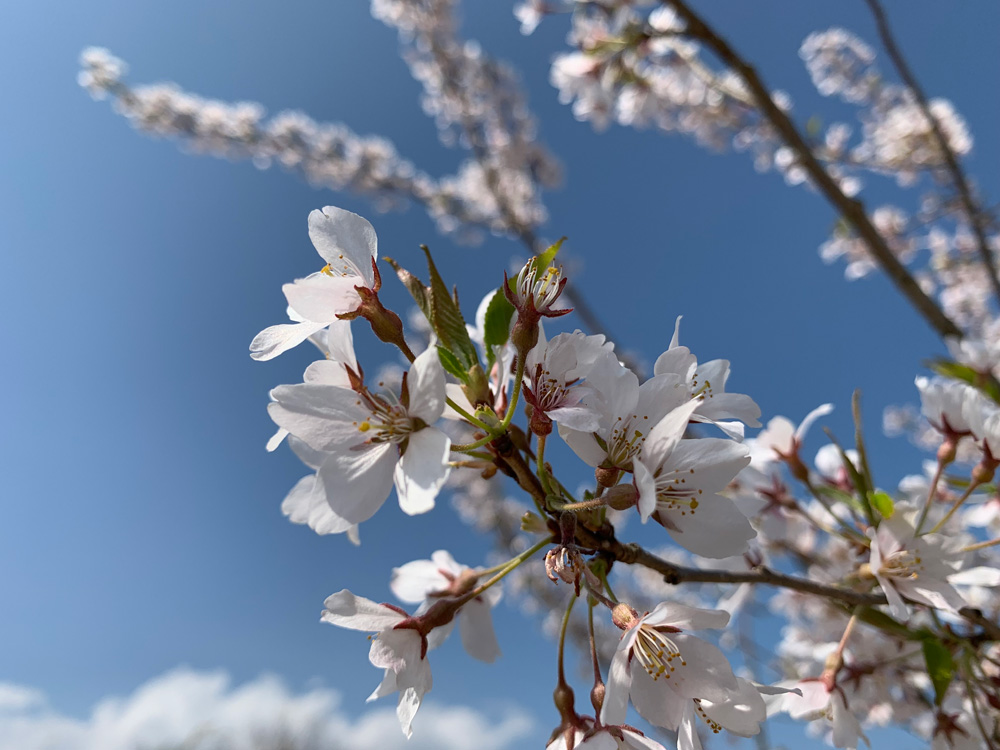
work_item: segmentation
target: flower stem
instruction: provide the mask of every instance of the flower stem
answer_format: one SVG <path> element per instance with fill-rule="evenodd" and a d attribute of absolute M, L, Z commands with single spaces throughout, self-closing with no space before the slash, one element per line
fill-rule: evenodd
<path fill-rule="evenodd" d="M 544 491 L 548 494 L 552 494 L 548 481 L 548 473 L 544 461 L 544 454 L 547 437 L 546 435 L 539 435 L 537 443 L 536 454 L 537 475 Z"/>
<path fill-rule="evenodd" d="M 938 485 L 943 474 L 945 464 L 939 460 L 937 466 L 935 473 L 932 479 L 929 492 L 926 500 L 921 510 L 915 529 L 915 536 L 919 536 L 922 529 L 936 493 Z"/>
<path fill-rule="evenodd" d="M 945 525 L 976 489 L 980 486 L 981 482 L 976 480 L 972 480 L 966 490 L 958 500 L 953 505 L 946 514 L 928 533 L 936 533 Z"/>
<path fill-rule="evenodd" d="M 976 551 L 998 545 L 1000 545 L 1000 537 L 994 539 L 972 544 L 962 548 L 960 552 L 969 552 Z"/>
<path fill-rule="evenodd" d="M 558 645 L 558 662 L 557 666 L 558 672 L 558 682 L 561 686 L 566 684 L 564 668 L 564 648 L 571 612 L 578 598 L 575 594 L 570 599 L 562 620 Z"/>
<path fill-rule="evenodd" d="M 457 602 L 460 606 L 475 598 L 497 583 L 539 551 L 553 542 L 552 537 L 542 540 L 501 566 L 499 571 L 488 580 L 460 598 Z"/>
<path fill-rule="evenodd" d="M 520 394 L 525 368 L 524 357 L 519 356 L 516 368 L 514 386 L 511 400 L 508 406 L 503 420 L 501 424 L 502 431 L 506 431 L 511 422 L 517 406 Z"/>
<path fill-rule="evenodd" d="M 606 506 L 604 499 L 600 498 L 594 498 L 589 500 L 567 503 L 549 502 L 550 506 L 555 510 L 564 511 L 570 511 L 592 509 Z"/>
<path fill-rule="evenodd" d="M 469 413 L 460 406 L 452 399 L 449 396 L 446 400 L 446 404 L 462 417 L 472 424 L 490 433 L 491 429 L 490 426 Z"/>

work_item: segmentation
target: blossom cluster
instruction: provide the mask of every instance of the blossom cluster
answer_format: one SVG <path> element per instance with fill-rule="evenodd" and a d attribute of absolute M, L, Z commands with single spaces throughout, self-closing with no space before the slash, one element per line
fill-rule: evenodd
<path fill-rule="evenodd" d="M 942 436 L 939 465 L 928 489 L 909 486 L 895 499 L 873 485 L 863 443 L 850 450 L 826 445 L 810 470 L 801 454 L 807 430 L 833 407 L 818 407 L 798 427 L 778 416 L 753 438 L 745 430 L 760 427 L 760 410 L 749 396 L 727 390 L 730 363 L 720 359 L 702 362 L 680 340 L 680 323 L 647 379 L 623 365 L 605 336 L 544 330 L 572 311 L 561 304 L 567 278 L 556 261 L 559 244 L 534 258 L 485 297 L 470 327 L 428 253 L 429 283 L 391 262 L 425 318 L 431 338 L 423 348 L 379 298 L 382 282 L 375 229 L 361 216 L 329 205 L 309 216 L 309 235 L 325 264 L 320 271 L 283 286 L 292 322 L 271 326 L 253 339 L 251 355 L 265 361 L 309 339 L 323 355 L 304 372 L 303 382 L 274 388 L 268 409 L 278 429 L 267 448 L 287 442 L 310 470 L 283 500 L 284 514 L 322 534 L 346 533 L 358 543 L 358 526 L 375 515 L 393 491 L 406 515 L 429 513 L 449 480 L 476 496 L 471 513 L 520 516 L 514 557 L 486 569 L 461 565 L 444 549 L 395 569 L 390 586 L 411 611 L 341 591 L 327 598 L 322 619 L 334 625 L 374 633 L 369 660 L 385 673 L 370 699 L 398 693 L 398 717 L 407 736 L 432 681 L 429 652 L 442 645 L 457 621 L 466 652 L 489 663 L 502 653 L 489 616 L 507 576 L 517 596 L 567 586 L 555 599 L 567 607 L 558 637 L 567 640 L 573 603 L 584 599 L 591 611 L 589 640 L 595 667 L 591 714 L 579 713 L 560 661 L 554 696 L 559 719 L 548 748 L 662 747 L 628 722 L 629 704 L 648 725 L 675 733 L 681 750 L 700 749 L 704 733 L 754 737 L 771 711 L 825 725 L 835 746 L 853 748 L 864 738 L 862 723 L 895 721 L 932 737 L 967 732 L 966 714 L 997 698 L 975 669 L 999 638 L 995 541 L 976 542 L 968 524 L 997 525 L 1000 512 L 963 512 L 977 489 L 990 486 L 1000 453 L 1000 405 L 978 387 L 953 379 L 918 380 L 926 415 Z M 656 601 L 656 586 L 611 588 L 609 573 L 638 563 L 678 581 L 776 582 L 787 589 L 769 603 L 795 614 L 778 648 L 789 678 L 767 686 L 733 665 L 719 646 L 754 594 L 747 585 L 724 594 L 671 588 Z M 362 319 L 410 363 L 396 383 L 369 383 L 354 351 L 352 324 Z M 571 493 L 545 456 L 547 443 L 558 436 L 594 475 L 582 495 Z M 667 550 L 662 558 L 618 541 L 616 530 L 631 516 L 661 526 Z M 980 455 L 960 498 L 939 490 L 961 440 L 968 438 Z M 495 496 L 503 475 L 511 478 L 534 506 L 527 514 Z M 770 570 L 789 570 L 789 558 L 806 567 L 804 580 Z M 976 682 L 981 693 L 962 697 L 959 680 Z M 701 562 L 691 569 L 667 561 L 671 555 Z M 934 713 L 916 709 L 932 688 Z M 719 639 L 704 639 L 702 630 L 724 631 Z M 797 498 L 796 482 L 808 490 L 810 500 Z M 865 639 L 850 635 L 861 626 L 871 631 Z"/>

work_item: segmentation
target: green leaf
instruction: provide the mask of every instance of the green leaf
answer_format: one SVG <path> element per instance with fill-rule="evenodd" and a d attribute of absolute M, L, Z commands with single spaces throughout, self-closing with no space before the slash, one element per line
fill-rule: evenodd
<path fill-rule="evenodd" d="M 868 499 L 871 506 L 875 508 L 882 517 L 886 519 L 891 518 L 894 512 L 894 501 L 887 493 L 880 491 L 876 491 L 868 493 Z"/>
<path fill-rule="evenodd" d="M 507 342 L 509 336 L 510 322 L 516 310 L 506 298 L 502 289 L 498 289 L 491 299 L 486 309 L 484 327 L 484 341 L 489 366 L 493 366 L 494 358 L 493 347 L 502 345 Z"/>
<path fill-rule="evenodd" d="M 427 258 L 430 278 L 430 284 L 428 296 L 429 312 L 429 320 L 442 346 L 455 356 L 462 367 L 462 381 L 466 382 L 466 372 L 479 363 L 478 355 L 468 333 L 464 319 L 434 263 L 427 246 L 420 246 Z"/>
<path fill-rule="evenodd" d="M 463 382 L 467 379 L 467 373 L 463 369 L 461 364 L 453 353 L 441 346 L 438 346 L 437 349 L 440 360 L 444 369 L 449 373 L 453 375 Z"/>
<path fill-rule="evenodd" d="M 564 236 L 536 257 L 534 264 L 536 271 L 540 273 L 549 267 L 557 254 L 563 243 L 567 238 Z"/>
<path fill-rule="evenodd" d="M 429 288 L 425 286 L 419 279 L 407 270 L 403 268 L 393 259 L 385 256 L 384 259 L 395 271 L 400 280 L 408 290 L 425 316 L 430 320 Z"/>
<path fill-rule="evenodd" d="M 966 365 L 943 359 L 938 359 L 927 363 L 930 369 L 942 376 L 967 383 L 979 390 L 994 401 L 1000 404 L 1000 382 L 992 374 L 979 372 Z"/>
<path fill-rule="evenodd" d="M 864 478 L 847 455 L 845 451 L 829 429 L 824 427 L 824 431 L 832 442 L 837 448 L 844 466 L 860 497 L 866 497 L 868 490 Z"/>
<path fill-rule="evenodd" d="M 928 673 L 935 692 L 935 703 L 940 707 L 954 675 L 954 661 L 950 650 L 942 644 L 940 640 L 931 636 L 925 638 L 922 643 L 923 653 Z"/>

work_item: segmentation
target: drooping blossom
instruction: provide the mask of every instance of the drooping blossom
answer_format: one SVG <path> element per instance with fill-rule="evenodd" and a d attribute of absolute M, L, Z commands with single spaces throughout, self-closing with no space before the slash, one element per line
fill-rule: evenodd
<path fill-rule="evenodd" d="M 427 638 L 412 623 L 412 618 L 402 610 L 357 596 L 345 589 L 330 596 L 325 601 L 321 621 L 345 628 L 376 633 L 372 640 L 369 657 L 372 664 L 385 670 L 383 680 L 369 697 L 369 701 L 399 691 L 397 715 L 404 733 L 408 739 L 412 734 L 412 722 L 424 696 L 432 687 L 431 670 L 426 658 Z"/>
<path fill-rule="evenodd" d="M 424 612 L 434 601 L 443 597 L 457 597 L 469 593 L 479 580 L 479 576 L 471 568 L 457 563 L 447 550 L 439 550 L 433 553 L 430 560 L 417 560 L 393 569 L 390 585 L 394 594 L 401 600 L 408 603 L 420 603 L 418 614 Z M 486 663 L 493 663 L 500 655 L 500 650 L 493 627 L 491 609 L 500 601 L 502 591 L 499 585 L 494 585 L 462 606 L 454 620 L 434 631 L 440 641 L 449 634 L 455 621 L 457 621 L 463 646 L 470 656 Z"/>

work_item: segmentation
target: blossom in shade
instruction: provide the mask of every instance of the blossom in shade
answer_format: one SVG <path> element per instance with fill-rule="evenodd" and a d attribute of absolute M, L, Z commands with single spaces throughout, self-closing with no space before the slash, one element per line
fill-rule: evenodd
<path fill-rule="evenodd" d="M 869 743 L 862 731 L 858 720 L 850 710 L 843 692 L 839 686 L 829 687 L 820 679 L 807 679 L 778 682 L 777 686 L 787 688 L 791 691 L 764 697 L 770 713 L 787 712 L 793 719 L 808 721 L 822 720 L 829 725 L 831 742 L 837 747 L 852 750 L 857 748 L 859 740 Z"/>
<path fill-rule="evenodd" d="M 871 544 L 870 568 L 886 596 L 893 616 L 905 620 L 910 616 L 904 598 L 956 614 L 966 603 L 947 579 L 954 573 L 958 560 L 944 550 L 943 541 L 936 533 L 916 537 L 914 528 L 897 509 L 893 517 L 882 521 L 876 532 L 870 530 Z"/>
<path fill-rule="evenodd" d="M 404 733 L 409 738 L 412 734 L 412 722 L 424 695 L 432 688 L 432 679 L 429 665 L 426 659 L 427 639 L 413 624 L 412 618 L 402 610 L 357 596 L 345 589 L 326 598 L 322 621 L 345 628 L 376 633 L 372 640 L 369 657 L 372 664 L 385 670 L 384 679 L 368 699 L 370 701 L 398 691 L 397 715 Z"/>

